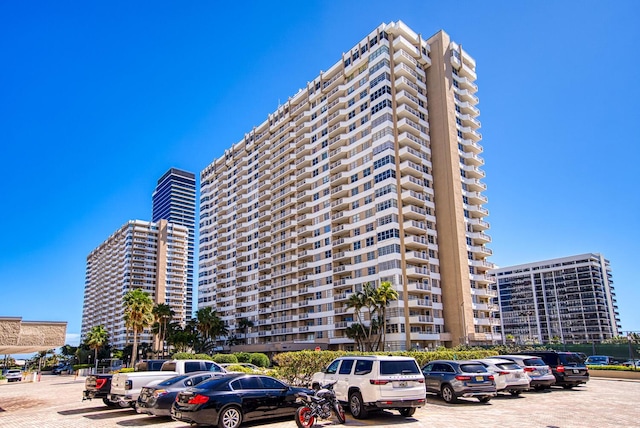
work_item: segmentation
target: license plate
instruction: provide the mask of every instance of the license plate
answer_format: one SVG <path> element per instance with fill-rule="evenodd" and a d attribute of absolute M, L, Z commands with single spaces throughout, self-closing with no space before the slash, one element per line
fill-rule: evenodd
<path fill-rule="evenodd" d="M 398 385 L 400 387 L 407 387 L 407 382 L 399 382 Z"/>
<path fill-rule="evenodd" d="M 476 376 L 476 381 L 481 382 L 485 381 L 483 380 L 485 379 L 481 376 Z"/>
<path fill-rule="evenodd" d="M 573 373 L 579 373 L 580 371 L 576 369 L 573 369 Z"/>

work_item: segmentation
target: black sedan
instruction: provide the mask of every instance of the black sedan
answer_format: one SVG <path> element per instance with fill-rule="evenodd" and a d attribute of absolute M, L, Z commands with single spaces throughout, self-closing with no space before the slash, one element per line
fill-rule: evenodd
<path fill-rule="evenodd" d="M 178 393 L 209 379 L 222 376 L 222 373 L 208 372 L 204 371 L 175 376 L 164 381 L 154 386 L 146 386 L 142 388 L 136 404 L 136 411 L 139 413 L 145 413 L 155 416 L 170 416 L 171 407 Z"/>
<path fill-rule="evenodd" d="M 171 417 L 176 420 L 192 424 L 207 425 L 216 425 L 220 428 L 238 428 L 242 422 L 264 419 L 283 417 L 294 417 L 296 410 L 296 394 L 302 392 L 313 394 L 312 390 L 290 386 L 274 378 L 268 376 L 255 374 L 231 373 L 219 378 L 209 380 L 179 393 L 171 409 Z"/>

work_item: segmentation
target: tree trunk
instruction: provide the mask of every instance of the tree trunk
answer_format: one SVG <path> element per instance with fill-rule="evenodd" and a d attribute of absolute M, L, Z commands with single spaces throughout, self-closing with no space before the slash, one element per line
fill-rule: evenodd
<path fill-rule="evenodd" d="M 136 360 L 137 354 L 137 332 L 134 327 L 133 334 L 132 354 L 131 359 L 131 367 L 135 367 Z"/>

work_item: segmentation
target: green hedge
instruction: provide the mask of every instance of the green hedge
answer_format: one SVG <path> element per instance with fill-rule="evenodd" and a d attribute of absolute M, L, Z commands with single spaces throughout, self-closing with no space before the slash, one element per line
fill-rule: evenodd
<path fill-rule="evenodd" d="M 629 366 L 630 367 L 619 365 L 587 365 L 587 367 L 591 370 L 602 370 L 623 371 L 640 371 L 638 368 L 634 369 L 633 367 Z"/>
<path fill-rule="evenodd" d="M 172 359 L 178 359 L 182 360 L 189 359 L 210 360 L 214 360 L 210 355 L 206 354 L 196 354 L 184 352 L 178 352 L 180 353 L 175 353 L 172 357 Z"/>
<path fill-rule="evenodd" d="M 282 353 L 274 355 L 274 361 L 278 364 L 274 369 L 274 376 L 292 385 L 301 386 L 310 386 L 312 377 L 314 373 L 322 370 L 337 357 L 348 355 L 380 355 L 409 356 L 415 358 L 421 367 L 430 361 L 439 359 L 454 360 L 485 358 L 491 356 L 498 355 L 497 351 L 481 349 L 463 350 L 455 350 L 442 348 L 434 351 L 411 351 L 389 352 L 366 352 L 326 351 L 303 351 Z"/>

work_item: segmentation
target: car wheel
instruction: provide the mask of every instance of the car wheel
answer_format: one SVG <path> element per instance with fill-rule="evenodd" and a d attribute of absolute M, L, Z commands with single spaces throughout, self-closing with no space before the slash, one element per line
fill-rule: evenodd
<path fill-rule="evenodd" d="M 400 414 L 401 415 L 405 417 L 409 417 L 414 415 L 416 411 L 416 408 L 412 408 L 414 407 L 410 408 L 403 408 L 399 410 Z"/>
<path fill-rule="evenodd" d="M 447 403 L 455 403 L 457 400 L 455 393 L 453 389 L 450 385 L 447 384 L 442 386 L 441 393 L 443 400 Z"/>
<path fill-rule="evenodd" d="M 491 400 L 491 396 L 483 396 L 478 398 L 481 403 L 487 403 Z"/>
<path fill-rule="evenodd" d="M 352 393 L 349 399 L 349 403 L 350 411 L 353 417 L 357 419 L 363 419 L 367 417 L 368 413 L 365 408 L 361 393 L 360 392 Z"/>
<path fill-rule="evenodd" d="M 510 391 L 510 394 L 513 396 L 519 396 L 521 393 L 521 391 L 517 390 L 513 391 Z"/>
<path fill-rule="evenodd" d="M 234 406 L 232 406 L 224 409 L 219 416 L 218 423 L 218 428 L 237 428 L 241 425 L 242 421 L 242 413 L 240 409 Z"/>
<path fill-rule="evenodd" d="M 546 389 L 546 387 L 542 385 L 533 386 L 535 387 L 533 388 L 537 391 L 541 391 L 545 389 Z"/>
<path fill-rule="evenodd" d="M 104 404 L 108 407 L 111 408 L 116 408 L 120 407 L 118 403 L 116 402 L 114 402 L 105 397 L 105 398 L 102 399 Z"/>

